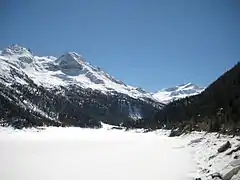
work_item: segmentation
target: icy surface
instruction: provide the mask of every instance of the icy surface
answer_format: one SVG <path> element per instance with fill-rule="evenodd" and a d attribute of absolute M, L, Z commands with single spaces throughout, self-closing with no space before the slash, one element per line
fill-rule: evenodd
<path fill-rule="evenodd" d="M 175 138 L 169 138 L 159 133 L 137 133 L 133 131 L 126 132 L 122 130 L 107 130 L 106 127 L 98 130 L 74 128 L 61 128 L 49 127 L 44 130 L 39 131 L 35 129 L 18 131 L 7 128 L 0 128 L 0 179 L 9 180 L 17 180 L 21 179 L 28 180 L 67 180 L 65 179 L 77 180 L 81 179 L 88 180 L 104 179 L 105 180 L 144 180 L 148 179 L 155 180 L 163 179 L 170 180 L 191 180 L 192 173 L 194 169 L 195 165 L 191 158 L 187 148 L 181 148 L 185 141 Z"/>
<path fill-rule="evenodd" d="M 195 132 L 177 137 L 168 137 L 170 132 L 166 130 L 158 130 L 153 132 L 143 133 L 144 129 L 130 130 L 129 131 L 113 129 L 115 127 L 104 124 L 102 129 L 84 129 L 73 127 L 67 128 L 47 127 L 43 129 L 30 129 L 16 130 L 0 127 L 0 179 L 9 180 L 15 180 L 20 179 L 29 180 L 33 179 L 38 180 L 46 180 L 55 179 L 59 180 L 70 179 L 85 179 L 90 180 L 99 179 L 110 180 L 114 179 L 135 180 L 157 179 L 176 180 L 192 180 L 199 177 L 203 180 L 211 180 L 211 174 L 219 174 L 223 176 L 227 174 L 235 168 L 240 167 L 240 151 L 227 155 L 229 152 L 239 146 L 240 141 L 239 137 L 234 137 L 221 135 L 214 133 Z M 217 149 L 227 141 L 230 141 L 232 148 L 222 153 L 218 153 Z M 240 172 L 233 176 L 231 180 L 239 180 Z"/>

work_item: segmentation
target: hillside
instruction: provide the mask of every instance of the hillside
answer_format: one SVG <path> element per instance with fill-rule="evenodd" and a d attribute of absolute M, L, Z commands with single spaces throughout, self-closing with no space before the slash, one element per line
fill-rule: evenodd
<path fill-rule="evenodd" d="M 240 132 L 240 69 L 240 62 L 231 69 L 225 73 L 209 86 L 201 94 L 194 96 L 188 97 L 172 102 L 164 107 L 161 111 L 156 114 L 154 121 L 158 127 L 164 127 L 172 129 L 178 128 L 180 133 L 181 131 L 194 130 L 204 130 L 212 132 L 217 131 L 217 132 L 239 134 Z"/>

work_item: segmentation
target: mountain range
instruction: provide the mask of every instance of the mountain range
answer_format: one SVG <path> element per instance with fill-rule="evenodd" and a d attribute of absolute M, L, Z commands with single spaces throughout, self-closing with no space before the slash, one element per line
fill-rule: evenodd
<path fill-rule="evenodd" d="M 191 83 L 188 83 L 174 87 L 161 90 L 155 93 L 147 92 L 141 88 L 128 85 L 108 74 L 99 68 L 92 65 L 88 62 L 80 55 L 74 52 L 68 52 L 58 57 L 48 56 L 37 56 L 29 49 L 15 44 L 0 51 L 0 100 L 2 111 L 0 115 L 2 125 L 28 126 L 29 124 L 34 125 L 71 125 L 84 127 L 87 126 L 99 127 L 101 121 L 112 124 L 118 125 L 127 121 L 148 118 L 161 109 L 166 104 L 174 100 L 188 96 L 195 95 L 205 90 Z"/>

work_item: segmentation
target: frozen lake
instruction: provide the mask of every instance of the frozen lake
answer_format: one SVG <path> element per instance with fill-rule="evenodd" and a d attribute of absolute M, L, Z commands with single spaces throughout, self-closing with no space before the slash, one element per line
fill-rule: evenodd
<path fill-rule="evenodd" d="M 126 132 L 119 130 L 112 130 L 100 129 L 96 130 L 75 128 L 48 128 L 44 131 L 36 132 L 36 130 L 14 131 L 8 128 L 0 128 L 0 180 L 64 180 L 95 180 L 97 179 L 110 180 L 192 180 L 190 173 L 195 171 L 195 164 L 190 156 L 189 149 L 183 146 L 187 143 L 178 138 L 171 138 L 153 133 L 144 133 Z"/>

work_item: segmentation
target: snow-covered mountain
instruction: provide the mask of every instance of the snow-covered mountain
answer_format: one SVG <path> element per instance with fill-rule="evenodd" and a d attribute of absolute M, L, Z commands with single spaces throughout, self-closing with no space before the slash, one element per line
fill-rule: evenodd
<path fill-rule="evenodd" d="M 184 84 L 169 88 L 165 89 L 163 89 L 157 92 L 152 94 L 153 97 L 159 101 L 166 104 L 174 100 L 180 99 L 189 96 L 196 95 L 200 93 L 205 89 L 203 88 L 191 83 L 187 83 L 185 84 Z"/>
<path fill-rule="evenodd" d="M 47 56 L 36 56 L 28 49 L 16 44 L 0 51 L 0 64 L 1 62 L 0 71 L 5 79 L 9 79 L 9 82 L 25 83 L 23 78 L 9 76 L 9 70 L 14 69 L 21 74 L 25 74 L 37 84 L 49 89 L 49 88 L 66 87 L 73 84 L 86 89 L 98 90 L 105 94 L 115 92 L 124 94 L 136 99 L 147 100 L 166 103 L 176 99 L 200 93 L 204 89 L 190 83 L 166 89 L 161 90 L 155 93 L 149 93 L 140 88 L 127 85 L 121 81 L 116 79 L 99 68 L 92 65 L 88 62 L 80 55 L 74 52 L 68 52 L 59 57 Z"/>
<path fill-rule="evenodd" d="M 27 124 L 39 124 L 59 125 L 63 124 L 79 126 L 99 125 L 100 121 L 113 124 L 119 124 L 133 120 L 142 119 L 147 119 L 164 106 L 164 104 L 174 99 L 200 93 L 203 89 L 191 84 L 176 87 L 163 90 L 156 93 L 149 93 L 140 88 L 128 85 L 116 79 L 99 68 L 92 65 L 88 62 L 80 55 L 74 52 L 67 52 L 59 57 L 47 56 L 37 56 L 30 50 L 19 45 L 13 45 L 0 51 L 0 108 L 5 109 L 4 113 L 0 114 L 0 124 L 2 119 L 7 120 L 10 113 L 11 122 L 21 119 Z M 42 120 L 40 124 L 37 118 Z"/>
<path fill-rule="evenodd" d="M 25 48 L 18 45 L 13 45 L 5 49 L 4 49 L 0 55 L 1 64 L 0 71 L 9 74 L 10 67 L 23 72 L 31 78 L 36 84 L 41 85 L 47 88 L 50 88 L 62 86 L 67 86 L 75 84 L 84 88 L 89 88 L 95 90 L 99 90 L 103 93 L 110 92 L 114 91 L 120 93 L 125 94 L 131 97 L 143 99 L 148 98 L 155 100 L 150 94 L 142 90 L 142 89 L 127 85 L 111 76 L 103 71 L 99 68 L 95 67 L 86 61 L 84 60 L 82 56 L 74 52 L 68 52 L 64 54 L 58 58 L 50 56 L 45 56 L 41 57 L 32 55 L 34 54 L 31 51 Z M 24 83 L 21 79 L 15 79 L 14 80 Z"/>
<path fill-rule="evenodd" d="M 101 121 L 112 124 L 119 124 L 130 121 L 149 117 L 161 108 L 163 104 L 154 99 L 151 94 L 146 92 L 140 88 L 129 86 L 111 76 L 100 69 L 95 67 L 83 59 L 82 55 L 72 52 L 68 52 L 57 58 L 52 56 L 36 56 L 28 49 L 18 45 L 13 45 L 0 51 L 0 109 L 4 109 L 0 115 L 0 124 L 17 124 L 17 126 L 28 126 L 29 124 L 38 125 L 57 125 L 92 126 L 99 126 Z"/>

